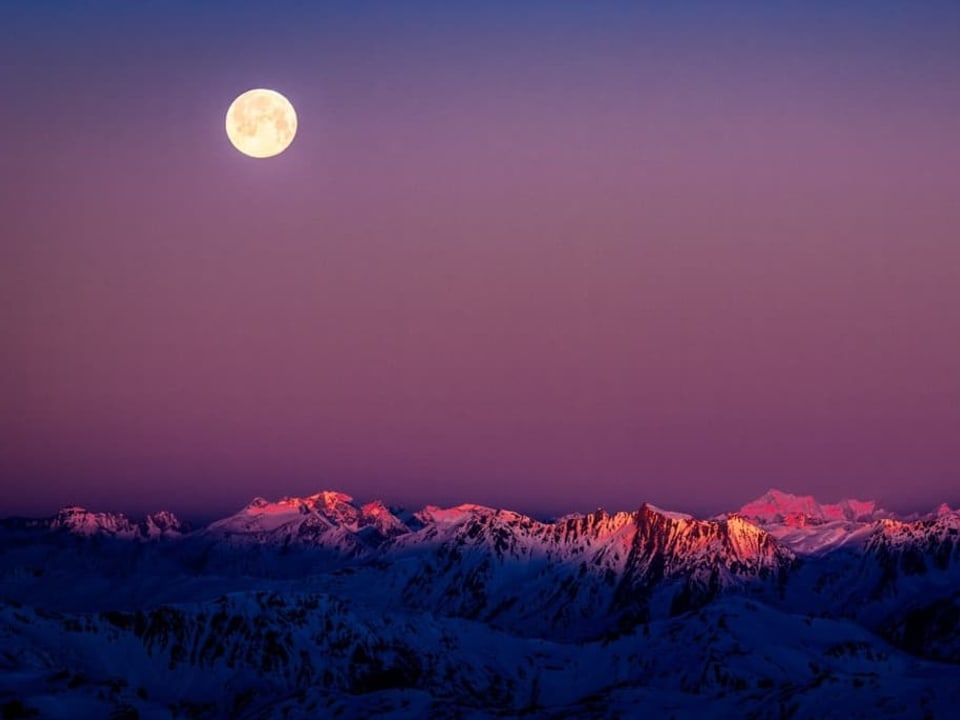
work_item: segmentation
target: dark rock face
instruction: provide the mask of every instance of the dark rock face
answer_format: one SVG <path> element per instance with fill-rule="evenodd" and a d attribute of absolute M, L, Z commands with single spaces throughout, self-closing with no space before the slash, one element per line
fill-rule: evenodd
<path fill-rule="evenodd" d="M 897 613 L 880 628 L 881 634 L 896 646 L 914 654 L 944 662 L 960 663 L 960 590 L 951 597 L 944 598 Z"/>

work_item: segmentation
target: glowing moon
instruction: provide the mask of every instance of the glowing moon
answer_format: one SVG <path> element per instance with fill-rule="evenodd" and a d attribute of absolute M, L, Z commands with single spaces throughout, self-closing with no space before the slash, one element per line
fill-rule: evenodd
<path fill-rule="evenodd" d="M 297 116 L 292 104 L 280 93 L 267 89 L 252 89 L 238 96 L 229 107 L 226 114 L 226 132 L 229 139 L 236 149 L 246 155 L 256 158 L 265 158 L 277 155 L 285 150 L 293 140 L 297 129 Z"/>

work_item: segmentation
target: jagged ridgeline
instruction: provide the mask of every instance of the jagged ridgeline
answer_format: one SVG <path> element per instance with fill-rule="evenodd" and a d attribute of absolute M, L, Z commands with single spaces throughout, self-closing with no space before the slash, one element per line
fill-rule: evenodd
<path fill-rule="evenodd" d="M 703 520 L 646 504 L 631 512 L 577 514 L 549 521 L 475 504 L 406 512 L 332 491 L 271 502 L 259 497 L 235 514 L 194 530 L 164 511 L 139 520 L 71 506 L 46 519 L 8 519 L 1 522 L 0 704 L 8 716 L 70 717 L 263 717 L 370 716 L 423 717 L 529 713 L 549 717 L 630 717 L 635 705 L 709 715 L 724 709 L 763 718 L 798 712 L 855 716 L 859 709 L 924 708 L 935 715 L 960 700 L 960 514 L 944 505 L 924 516 L 898 517 L 870 502 L 848 500 L 832 505 L 773 491 L 735 512 Z"/>

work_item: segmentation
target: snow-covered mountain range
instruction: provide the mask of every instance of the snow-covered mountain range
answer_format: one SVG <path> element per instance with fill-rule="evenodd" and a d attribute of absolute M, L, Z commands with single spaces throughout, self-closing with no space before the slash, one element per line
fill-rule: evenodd
<path fill-rule="evenodd" d="M 753 717 L 852 716 L 909 707 L 936 717 L 960 699 L 960 513 L 944 505 L 923 516 L 899 518 L 872 502 L 845 500 L 831 505 L 773 490 L 735 512 L 703 519 L 645 504 L 630 512 L 576 514 L 549 521 L 476 504 L 409 512 L 329 491 L 301 498 L 255 499 L 237 513 L 193 530 L 166 512 L 135 521 L 118 514 L 67 507 L 51 518 L 0 520 L 0 707 L 52 717 L 200 717 L 433 716 L 630 717 L 635 703 L 682 717 L 717 710 Z"/>
<path fill-rule="evenodd" d="M 80 506 L 69 506 L 63 508 L 50 518 L 13 518 L 0 521 L 0 527 L 9 530 L 52 532 L 63 532 L 78 536 L 93 537 L 113 537 L 131 540 L 148 540 L 180 537 L 189 531 L 189 526 L 181 521 L 170 511 L 162 511 L 150 514 L 138 521 L 133 521 L 122 513 L 104 512 L 92 512 Z"/>

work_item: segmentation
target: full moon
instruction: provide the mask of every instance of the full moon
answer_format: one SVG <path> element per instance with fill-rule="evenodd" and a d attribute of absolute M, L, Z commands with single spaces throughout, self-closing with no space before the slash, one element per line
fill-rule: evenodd
<path fill-rule="evenodd" d="M 280 93 L 267 89 L 251 89 L 238 96 L 230 105 L 226 114 L 226 132 L 229 139 L 236 149 L 246 155 L 256 158 L 265 158 L 277 155 L 284 151 L 293 140 L 297 129 L 297 116 L 292 104 Z"/>

